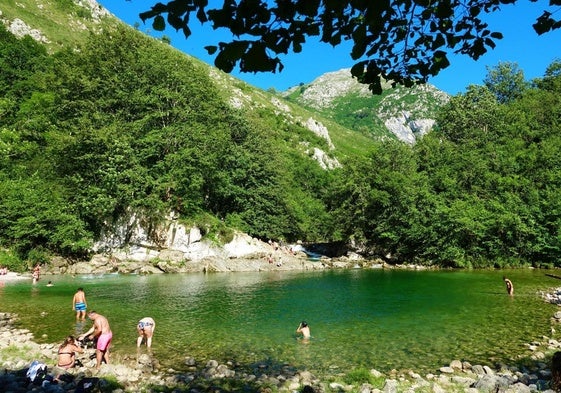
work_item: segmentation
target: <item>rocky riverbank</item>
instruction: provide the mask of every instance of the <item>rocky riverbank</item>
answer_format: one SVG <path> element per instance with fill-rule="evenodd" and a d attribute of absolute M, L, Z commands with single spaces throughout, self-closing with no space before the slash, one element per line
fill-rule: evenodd
<path fill-rule="evenodd" d="M 60 257 L 53 257 L 46 263 L 40 265 L 42 275 L 50 275 L 109 274 L 113 273 L 128 274 L 154 274 L 171 273 L 216 272 L 301 271 L 336 269 L 353 269 L 357 268 L 376 269 L 382 268 L 395 269 L 413 269 L 417 270 L 435 268 L 418 265 L 401 265 L 389 264 L 379 258 L 367 258 L 349 249 L 345 246 L 320 244 L 304 245 L 300 242 L 293 244 L 282 244 L 272 241 L 265 242 L 244 234 L 236 234 L 231 241 L 220 246 L 201 237 L 200 231 L 195 228 L 188 230 L 181 226 L 174 233 L 171 240 L 163 245 L 156 245 L 147 238 L 139 234 L 131 235 L 135 243 L 124 243 L 124 240 L 106 240 L 97 245 L 96 252 L 86 260 L 72 260 Z M 21 278 L 31 278 L 31 272 L 21 274 Z M 0 282 L 5 278 L 1 275 Z"/>
<path fill-rule="evenodd" d="M 235 392 L 304 392 L 308 393 L 347 392 L 372 393 L 423 392 L 502 392 L 509 393 L 554 392 L 550 387 L 551 371 L 549 366 L 551 354 L 561 349 L 561 343 L 552 338 L 544 337 L 528 344 L 528 355 L 517 361 L 518 365 L 475 365 L 456 360 L 434 372 L 423 376 L 411 370 L 399 372 L 395 370 L 385 374 L 375 370 L 350 370 L 332 375 L 316 376 L 305 370 L 299 370 L 288 364 L 275 364 L 261 363 L 250 365 L 242 365 L 227 361 L 222 364 L 215 360 L 202 361 L 186 355 L 183 364 L 177 365 L 176 369 L 162 369 L 157 360 L 144 350 L 138 353 L 122 357 L 113 357 L 112 364 L 104 364 L 96 373 L 94 360 L 89 359 L 94 350 L 90 348 L 78 356 L 84 366 L 69 370 L 60 369 L 55 366 L 58 344 L 37 344 L 29 331 L 17 327 L 17 316 L 0 312 L 0 392 L 26 393 L 37 392 L 71 393 L 87 391 L 114 392 Z M 27 380 L 26 372 L 32 360 L 38 360 L 47 364 L 49 374 L 58 381 L 34 385 Z M 559 320 L 552 318 L 552 331 Z M 93 390 L 84 390 L 85 385 L 90 386 Z"/>
<path fill-rule="evenodd" d="M 198 259 L 185 260 L 177 259 L 135 260 L 99 254 L 93 256 L 91 260 L 78 262 L 55 258 L 48 264 L 41 266 L 41 274 L 107 274 L 111 273 L 132 274 L 192 273 L 197 272 L 211 273 L 216 272 L 284 271 L 295 270 L 305 271 L 333 269 L 366 268 L 376 268 L 391 267 L 380 260 L 369 260 L 353 256 L 344 256 L 336 258 L 324 257 L 311 258 L 305 253 L 301 251 L 293 252 L 287 249 L 272 251 L 266 246 L 261 250 L 233 257 L 211 256 Z"/>
<path fill-rule="evenodd" d="M 287 270 L 317 270 L 343 268 L 382 268 L 385 264 L 381 259 L 367 259 L 352 251 L 328 249 L 317 245 L 304 245 L 299 242 L 294 244 L 280 244 L 274 241 L 267 242 L 242 234 L 236 234 L 228 243 L 220 245 L 203 238 L 197 228 L 174 227 L 173 235 L 161 235 L 169 242 L 159 245 L 155 244 L 147 237 L 135 232 L 131 236 L 131 243 L 126 243 L 122 240 L 106 240 L 96 246 L 97 252 L 89 260 L 75 261 L 57 257 L 41 267 L 41 274 L 90 274 L 127 273 L 142 274 L 209 272 L 229 272 Z"/>

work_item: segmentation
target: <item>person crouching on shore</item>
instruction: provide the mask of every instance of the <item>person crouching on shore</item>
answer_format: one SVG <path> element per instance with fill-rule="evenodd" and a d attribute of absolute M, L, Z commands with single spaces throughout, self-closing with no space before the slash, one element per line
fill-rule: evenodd
<path fill-rule="evenodd" d="M 99 314 L 95 311 L 91 311 L 87 313 L 88 317 L 93 321 L 93 326 L 85 333 L 79 336 L 78 340 L 82 341 L 85 337 L 90 336 L 89 338 L 93 339 L 97 338 L 96 349 L 96 368 L 99 369 L 103 360 L 107 364 L 109 364 L 109 349 L 112 339 L 112 333 L 107 318 Z"/>
<path fill-rule="evenodd" d="M 76 344 L 75 338 L 71 335 L 69 335 L 60 346 L 58 350 L 58 361 L 57 366 L 62 368 L 67 369 L 77 366 L 77 361 L 75 357 L 76 352 L 79 353 L 83 353 L 83 349 Z"/>

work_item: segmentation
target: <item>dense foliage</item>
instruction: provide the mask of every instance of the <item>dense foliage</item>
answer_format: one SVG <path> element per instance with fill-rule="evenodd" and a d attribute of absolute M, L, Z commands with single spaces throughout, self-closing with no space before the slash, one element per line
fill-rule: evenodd
<path fill-rule="evenodd" d="M 0 243 L 24 258 L 42 259 L 53 253 L 69 257 L 81 257 L 87 254 L 92 242 L 109 225 L 125 215 L 138 214 L 155 224 L 172 210 L 188 223 L 197 223 L 202 229 L 227 236 L 228 227 L 235 227 L 258 237 L 294 240 L 298 238 L 321 239 L 326 236 L 328 219 L 320 197 L 328 175 L 300 146 L 306 139 L 321 143 L 315 135 L 299 126 L 278 124 L 272 111 L 260 114 L 266 121 L 233 109 L 225 101 L 204 69 L 167 45 L 146 37 L 129 28 L 122 27 L 92 36 L 86 45 L 50 56 L 30 39 L 20 40 L 3 31 L 0 83 L 4 88 L 1 95 L 0 146 L 2 152 L 0 170 Z"/>
<path fill-rule="evenodd" d="M 559 265 L 561 250 L 561 62 L 554 62 L 542 78 L 527 83 L 517 66 L 505 63 L 491 70 L 483 86 L 470 86 L 466 93 L 454 96 L 438 116 L 438 127 L 412 147 L 396 141 L 379 142 L 367 155 L 348 158 L 341 169 L 323 171 L 302 145 L 327 143 L 302 127 L 288 123 L 267 108 L 248 112 L 230 107 L 203 68 L 163 43 L 145 37 L 130 29 L 119 28 L 91 37 L 84 46 L 50 55 L 32 39 L 17 40 L 0 26 L 0 257 L 0 264 L 16 267 L 24 260 L 34 263 L 58 255 L 71 258 L 84 258 L 101 232 L 121 217 L 136 213 L 155 225 L 171 211 L 208 232 L 226 236 L 232 227 L 261 238 L 314 241 L 349 240 L 378 256 L 403 261 L 458 267 L 524 265 Z"/>
<path fill-rule="evenodd" d="M 529 85 L 511 83 L 513 91 L 505 91 L 505 80 L 519 81 L 519 71 L 516 67 L 501 65 L 492 71 L 485 86 L 470 86 L 466 93 L 454 96 L 439 114 L 438 127 L 411 149 L 392 142 L 382 146 L 365 159 L 358 159 L 345 166 L 331 204 L 344 227 L 343 233 L 361 243 L 367 243 L 380 253 L 387 253 L 401 260 L 457 267 L 479 266 L 558 265 L 561 254 L 561 81 L 561 63 L 555 62 L 548 69 L 545 76 Z M 499 86 L 493 85 L 493 80 L 500 82 Z"/>

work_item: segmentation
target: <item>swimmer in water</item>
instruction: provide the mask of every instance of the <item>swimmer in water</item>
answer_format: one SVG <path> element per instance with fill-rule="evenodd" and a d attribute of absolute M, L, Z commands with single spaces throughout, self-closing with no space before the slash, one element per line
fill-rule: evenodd
<path fill-rule="evenodd" d="M 296 331 L 296 332 L 299 336 L 301 333 L 303 341 L 304 340 L 307 341 L 311 338 L 311 334 L 310 329 L 306 321 L 302 321 L 299 325 Z"/>

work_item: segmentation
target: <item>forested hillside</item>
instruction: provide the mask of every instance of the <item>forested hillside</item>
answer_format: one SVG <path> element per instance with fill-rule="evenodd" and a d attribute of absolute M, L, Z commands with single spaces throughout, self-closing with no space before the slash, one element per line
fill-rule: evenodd
<path fill-rule="evenodd" d="M 48 55 L 43 46 L 28 38 L 17 39 L 0 26 L 2 36 L 1 63 L 2 106 L 0 145 L 2 150 L 0 206 L 0 236 L 4 247 L 24 259 L 48 258 L 51 253 L 72 257 L 86 257 L 92 241 L 114 220 L 124 215 L 135 214 L 145 217 L 147 229 L 155 225 L 173 210 L 186 223 L 195 223 L 220 241 L 226 239 L 232 227 L 263 238 L 323 240 L 331 237 L 331 223 L 323 199 L 331 174 L 311 158 L 311 147 L 330 149 L 325 139 L 263 106 L 251 113 L 244 109 L 233 108 L 208 73 L 208 69 L 165 44 L 147 37 L 131 28 L 122 26 L 91 36 L 85 45 Z"/>
<path fill-rule="evenodd" d="M 345 237 L 368 243 L 380 254 L 388 254 L 400 260 L 457 267 L 516 266 L 527 264 L 542 266 L 560 266 L 561 260 L 561 62 L 553 62 L 542 78 L 527 84 L 523 79 L 523 72 L 511 65 L 501 65 L 492 71 L 484 86 L 470 86 L 466 93 L 453 97 L 437 118 L 438 127 L 427 135 L 412 148 L 396 143 L 380 145 L 366 159 L 358 158 L 341 168 L 330 204 Z"/>
<path fill-rule="evenodd" d="M 108 27 L 74 45 L 48 52 L 45 46 L 28 37 L 19 40 L 0 25 L 0 263 L 17 269 L 58 256 L 75 259 L 88 258 L 93 241 L 116 219 L 133 215 L 143 217 L 147 231 L 172 212 L 185 223 L 198 225 L 207 236 L 221 243 L 228 240 L 233 228 L 263 239 L 348 242 L 369 254 L 392 261 L 460 267 L 484 266 L 558 265 L 561 252 L 561 63 L 555 61 L 541 79 L 526 83 L 515 68 L 503 67 L 482 86 L 474 86 L 452 99 L 437 113 L 437 127 L 412 146 L 396 140 L 375 141 L 360 131 L 342 127 L 278 97 L 254 89 L 206 66 L 162 43 L 125 26 Z M 323 151 L 323 167 L 317 155 Z"/>

